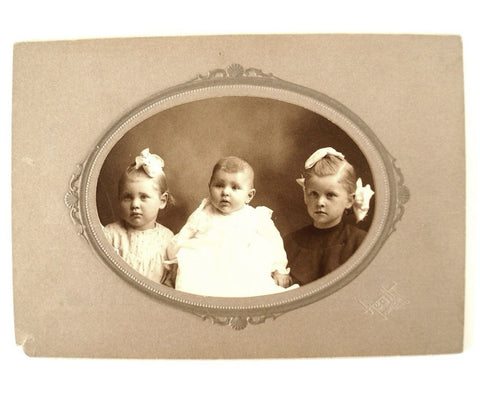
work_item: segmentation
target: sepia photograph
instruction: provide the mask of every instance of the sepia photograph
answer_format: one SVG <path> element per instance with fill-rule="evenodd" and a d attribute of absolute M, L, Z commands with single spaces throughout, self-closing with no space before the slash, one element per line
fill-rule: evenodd
<path fill-rule="evenodd" d="M 224 4 L 219 2 L 158 4 L 148 1 L 131 4 L 85 3 L 69 10 L 57 0 L 38 3 L 27 1 L 4 6 L 6 31 L 2 38 L 4 152 L 4 177 L 8 182 L 2 269 L 2 314 L 7 317 L 1 334 L 6 390 L 22 392 L 148 391 L 160 389 L 174 392 L 209 391 L 367 391 L 371 393 L 441 390 L 478 392 L 472 367 L 478 364 L 478 304 L 475 300 L 478 177 L 475 163 L 477 82 L 477 28 L 470 5 L 437 4 L 434 8 L 416 3 L 394 7 L 375 1 L 314 6 L 305 2 L 272 7 L 265 3 Z"/>
<path fill-rule="evenodd" d="M 447 176 L 460 192 L 463 186 L 460 40 L 454 36 L 425 37 L 368 35 L 233 35 L 229 36 L 124 38 L 118 39 L 18 43 L 14 49 L 13 111 L 13 191 L 15 286 L 18 342 L 35 337 L 34 345 L 24 347 L 29 355 L 43 354 L 156 358 L 160 349 L 130 333 L 131 325 L 114 325 L 125 320 L 125 311 L 116 300 L 125 299 L 142 318 L 145 331 L 156 329 L 224 335 L 230 330 L 243 333 L 244 342 L 259 329 L 293 331 L 305 319 L 347 330 L 341 323 L 346 317 L 356 320 L 358 338 L 331 347 L 301 345 L 295 340 L 280 348 L 265 340 L 262 357 L 286 357 L 397 354 L 422 352 L 422 335 L 391 343 L 381 321 L 400 314 L 420 331 L 426 326 L 440 326 L 434 348 L 439 352 L 455 352 L 462 346 L 463 234 L 455 231 L 465 220 L 461 214 L 446 216 L 441 231 L 429 218 L 436 205 L 451 198 L 437 178 Z M 193 339 L 183 344 L 161 343 L 162 355 L 207 358 L 220 354 L 233 358 L 252 357 L 247 346 L 238 350 L 232 342 L 223 347 L 210 347 Z M 32 300 L 48 299 L 66 311 L 55 316 L 76 327 L 74 345 L 58 340 L 50 321 L 32 319 L 33 312 L 46 307 Z M 337 56 L 356 58 L 356 51 L 368 51 L 372 56 L 363 59 L 372 76 L 358 80 L 334 63 Z M 250 50 L 266 45 L 275 54 L 267 64 L 257 55 L 244 58 L 245 63 L 224 60 L 222 49 L 235 45 Z M 175 63 L 164 63 L 163 74 L 146 72 L 168 53 L 203 61 L 180 71 Z M 298 64 L 296 57 L 313 57 L 331 71 L 320 80 L 317 74 Z M 365 348 L 360 344 L 370 330 L 369 318 L 379 318 L 375 325 L 385 337 L 378 344 Z M 451 285 L 439 293 L 449 307 L 440 313 L 430 293 L 446 275 Z M 286 47 L 297 49 L 292 68 L 275 63 Z M 431 133 L 441 136 L 448 144 L 424 155 Z M 339 72 L 361 88 L 348 90 L 327 75 Z M 93 320 L 102 323 L 96 340 L 86 342 L 81 330 L 90 331 Z M 423 129 L 414 146 L 404 143 L 412 137 L 406 126 Z M 116 342 L 126 334 L 135 339 L 129 347 L 117 347 Z M 21 207 L 45 201 L 49 203 L 28 213 Z M 432 92 L 428 97 L 416 88 L 421 79 Z M 40 90 L 55 73 L 56 89 Z M 432 320 L 419 320 L 417 310 L 426 308 Z M 374 79 L 390 83 L 390 91 L 371 84 Z M 100 291 L 108 291 L 103 304 L 92 303 Z M 404 55 L 407 49 L 418 67 L 413 71 Z M 114 320 L 99 319 L 108 304 Z M 413 158 L 420 155 L 427 164 L 422 172 Z M 90 314 L 68 315 L 90 304 Z M 443 113 L 443 120 L 426 116 L 426 111 Z M 213 53 L 224 66 L 210 67 Z M 387 73 L 375 73 L 377 67 L 388 62 Z M 73 292 L 82 303 L 71 305 L 68 300 Z M 27 223 L 43 223 L 40 234 Z M 426 197 L 426 190 L 434 191 L 436 204 Z M 385 102 L 380 112 L 373 92 Z M 425 176 L 424 171 L 432 166 L 441 171 Z M 94 345 L 108 335 L 108 347 Z M 309 326 L 311 340 L 316 341 L 314 325 Z M 424 225 L 415 225 L 420 210 Z M 451 162 L 441 160 L 447 148 Z M 119 60 L 130 67 L 115 68 Z M 62 244 L 55 242 L 61 228 Z M 55 165 L 56 177 L 47 176 Z M 125 85 L 125 72 L 133 78 Z M 448 241 L 449 249 L 436 248 Z M 410 101 L 398 99 L 411 93 Z M 55 161 L 46 160 L 55 151 Z"/>
<path fill-rule="evenodd" d="M 240 316 L 244 327 L 250 318 L 259 314 L 261 318 L 311 303 L 341 288 L 367 266 L 400 220 L 409 197 L 399 169 L 374 133 L 347 108 L 322 93 L 299 87 L 256 69 L 234 64 L 224 70 L 218 69 L 151 98 L 122 118 L 103 137 L 82 167 L 78 206 L 70 204 L 71 190 L 66 196 L 67 204 L 78 216 L 83 233 L 103 260 L 119 274 L 160 299 L 176 300 L 179 306 L 197 307 L 197 314 L 210 314 L 216 323 L 216 312 L 237 328 Z M 183 92 L 180 105 L 175 101 L 178 90 Z M 268 296 L 272 297 L 246 301 L 245 297 Z M 375 205 L 376 192 L 382 203 Z"/>

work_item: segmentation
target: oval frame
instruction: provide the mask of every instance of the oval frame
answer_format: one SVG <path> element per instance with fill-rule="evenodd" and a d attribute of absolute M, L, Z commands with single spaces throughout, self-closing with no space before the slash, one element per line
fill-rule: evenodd
<path fill-rule="evenodd" d="M 392 232 L 404 213 L 404 204 L 409 200 L 409 193 L 400 170 L 395 164 L 395 160 L 388 152 L 373 131 L 356 115 L 342 104 L 322 93 L 284 80 L 255 68 L 246 68 L 234 63 L 226 69 L 216 69 L 182 84 L 163 91 L 141 104 L 124 116 L 109 129 L 83 164 L 79 165 L 70 182 L 69 190 L 65 196 L 65 203 L 70 209 L 70 216 L 79 229 L 78 233 L 85 237 L 95 251 L 117 274 L 151 296 L 217 324 L 228 325 L 235 329 L 245 328 L 249 324 L 258 324 L 294 309 L 316 302 L 343 287 L 360 274 L 373 259 Z M 132 128 L 153 115 L 173 107 L 198 100 L 225 96 L 248 96 L 274 99 L 303 107 L 322 116 L 341 128 L 357 145 L 368 161 L 375 184 L 375 211 L 371 226 L 363 243 L 350 259 L 330 274 L 297 289 L 277 294 L 243 298 L 207 297 L 182 292 L 148 280 L 126 264 L 107 243 L 97 211 L 96 202 L 96 186 L 102 165 L 111 148 Z"/>

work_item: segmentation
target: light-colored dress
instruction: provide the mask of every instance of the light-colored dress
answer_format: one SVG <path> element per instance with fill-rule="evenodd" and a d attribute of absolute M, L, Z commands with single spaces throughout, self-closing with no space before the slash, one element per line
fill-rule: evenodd
<path fill-rule="evenodd" d="M 202 295 L 224 297 L 246 297 L 283 292 L 284 288 L 276 285 L 271 275 L 275 270 L 283 274 L 288 274 L 286 254 L 283 247 L 283 241 L 271 218 L 272 211 L 265 207 L 254 208 L 248 205 L 243 208 L 228 215 L 221 215 L 206 198 L 199 207 L 189 218 L 186 224 L 174 238 L 169 249 L 176 251 L 178 266 L 175 288 L 181 291 Z"/>
<path fill-rule="evenodd" d="M 166 259 L 166 249 L 174 235 L 172 231 L 159 223 L 155 223 L 155 228 L 142 231 L 125 228 L 121 222 L 115 222 L 104 227 L 104 232 L 107 238 L 115 250 L 128 264 L 142 275 L 156 282 L 162 283 L 165 278 L 165 269 L 163 264 Z"/>

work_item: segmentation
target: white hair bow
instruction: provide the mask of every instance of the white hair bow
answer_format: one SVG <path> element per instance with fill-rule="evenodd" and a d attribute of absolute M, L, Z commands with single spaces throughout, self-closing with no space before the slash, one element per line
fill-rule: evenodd
<path fill-rule="evenodd" d="M 328 155 L 331 155 L 337 157 L 342 160 L 344 160 L 344 155 L 331 147 L 327 147 L 325 148 L 321 148 L 314 152 L 306 161 L 304 165 L 305 169 L 309 169 L 313 167 L 316 163 Z M 304 189 L 305 185 L 305 177 L 300 178 L 296 179 L 297 183 Z"/>
<path fill-rule="evenodd" d="M 339 158 L 342 160 L 344 159 L 344 155 L 341 153 L 336 151 L 334 148 L 330 147 L 325 147 L 327 148 L 321 148 L 316 151 L 306 160 L 305 165 L 305 169 L 307 169 L 311 168 L 320 160 L 327 156 L 327 155 L 331 155 Z"/>
<path fill-rule="evenodd" d="M 368 212 L 369 208 L 369 204 L 370 200 L 374 193 L 369 184 L 362 186 L 362 179 L 358 177 L 356 184 L 356 189 L 354 198 L 353 211 L 356 217 L 357 223 L 365 218 Z"/>
<path fill-rule="evenodd" d="M 352 208 L 356 218 L 357 222 L 362 221 L 366 216 L 369 210 L 370 200 L 374 193 L 369 184 L 363 186 L 362 179 L 358 178 L 356 182 L 356 189 L 354 197 L 354 203 Z M 312 154 L 305 162 L 305 169 L 310 169 L 320 160 L 329 155 L 335 156 L 342 160 L 345 158 L 343 154 L 330 147 L 328 147 L 319 149 Z M 305 178 L 303 177 L 296 179 L 297 183 L 305 190 Z"/>
<path fill-rule="evenodd" d="M 163 159 L 159 156 L 155 154 L 151 154 L 149 151 L 149 147 L 141 151 L 141 155 L 136 157 L 135 162 L 135 168 L 138 169 L 143 168 L 145 172 L 149 177 L 154 178 L 163 171 L 164 163 Z"/>

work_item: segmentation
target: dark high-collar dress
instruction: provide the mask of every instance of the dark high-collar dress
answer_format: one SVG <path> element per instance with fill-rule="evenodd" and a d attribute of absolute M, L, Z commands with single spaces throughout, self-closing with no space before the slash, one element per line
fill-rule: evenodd
<path fill-rule="evenodd" d="M 364 239 L 366 232 L 352 225 L 342 222 L 335 226 L 327 229 L 319 229 L 311 225 L 307 226 L 289 234 L 284 237 L 284 244 L 288 259 L 288 265 L 293 282 L 301 286 L 311 282 L 331 272 L 347 261 L 351 255 L 355 252 Z"/>

